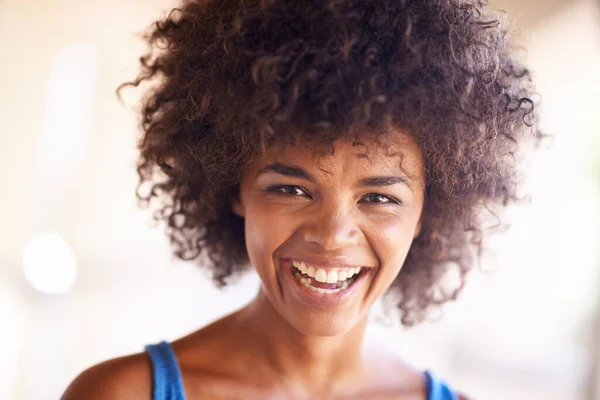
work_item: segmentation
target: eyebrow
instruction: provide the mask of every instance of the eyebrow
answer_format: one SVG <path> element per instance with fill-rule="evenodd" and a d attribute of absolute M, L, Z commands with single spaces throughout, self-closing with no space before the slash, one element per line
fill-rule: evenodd
<path fill-rule="evenodd" d="M 314 183 L 317 182 L 310 174 L 300 167 L 293 165 L 287 165 L 277 162 L 268 165 L 258 171 L 257 176 L 269 172 L 274 172 L 284 176 L 295 178 L 304 179 Z M 364 187 L 380 187 L 389 186 L 397 184 L 403 184 L 412 190 L 411 185 L 405 177 L 394 175 L 387 176 L 377 176 L 362 178 L 357 185 Z"/>
<path fill-rule="evenodd" d="M 267 172 L 274 172 L 286 176 L 296 178 L 304 179 L 315 183 L 315 179 L 307 172 L 303 169 L 297 166 L 293 165 L 287 165 L 280 163 L 276 162 L 268 165 L 258 171 L 257 176 L 258 176 Z"/>
<path fill-rule="evenodd" d="M 407 179 L 403 177 L 395 175 L 391 175 L 389 176 L 377 176 L 364 178 L 359 181 L 359 185 L 365 187 L 379 187 L 390 186 L 396 184 L 404 184 L 412 190 L 412 188 Z"/>

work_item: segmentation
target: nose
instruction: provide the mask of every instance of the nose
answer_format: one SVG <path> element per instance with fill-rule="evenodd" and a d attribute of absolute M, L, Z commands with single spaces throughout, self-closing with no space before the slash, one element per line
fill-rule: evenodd
<path fill-rule="evenodd" d="M 317 212 L 312 213 L 308 220 L 303 224 L 302 231 L 302 235 L 304 240 L 310 243 L 315 243 L 321 246 L 325 250 L 331 251 L 355 245 L 357 244 L 360 233 L 357 223 L 357 218 L 355 210 L 349 209 L 343 205 L 340 201 L 332 202 L 328 205 L 322 205 Z"/>

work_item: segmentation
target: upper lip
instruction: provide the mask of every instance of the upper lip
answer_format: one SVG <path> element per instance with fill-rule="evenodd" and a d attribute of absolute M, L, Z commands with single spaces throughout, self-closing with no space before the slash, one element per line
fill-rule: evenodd
<path fill-rule="evenodd" d="M 335 257 L 337 258 L 326 257 L 314 255 L 298 255 L 294 256 L 292 255 L 281 258 L 286 261 L 300 261 L 313 266 L 325 269 L 342 268 L 348 268 L 367 267 L 367 266 L 359 264 L 352 262 L 347 258 Z"/>

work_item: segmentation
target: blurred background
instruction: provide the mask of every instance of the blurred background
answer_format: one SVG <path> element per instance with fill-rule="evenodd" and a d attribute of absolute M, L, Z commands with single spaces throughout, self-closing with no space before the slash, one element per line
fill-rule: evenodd
<path fill-rule="evenodd" d="M 134 195 L 137 121 L 131 106 L 137 99 L 126 90 L 124 107 L 114 95 L 117 85 L 136 76 L 138 56 L 146 49 L 136 34 L 175 5 L 171 0 L 0 0 L 0 181 L 0 399 L 57 399 L 75 376 L 90 365 L 115 356 L 142 351 L 143 345 L 164 339 L 173 340 L 246 303 L 257 291 L 258 279 L 251 274 L 223 292 L 214 289 L 201 269 L 173 259 L 162 227 L 151 229 L 149 212 L 137 209 Z M 555 136 L 553 148 L 536 153 L 525 166 L 528 175 L 525 190 L 533 196 L 530 204 L 509 210 L 510 230 L 488 242 L 493 255 L 485 257 L 482 272 L 474 272 L 460 301 L 444 308 L 443 317 L 406 331 L 376 317 L 368 334 L 386 340 L 418 367 L 428 368 L 477 400 L 600 400 L 600 125 L 600 4 L 592 0 L 497 0 L 491 7 L 506 10 L 527 63 L 533 71 L 542 97 L 542 128 Z"/>

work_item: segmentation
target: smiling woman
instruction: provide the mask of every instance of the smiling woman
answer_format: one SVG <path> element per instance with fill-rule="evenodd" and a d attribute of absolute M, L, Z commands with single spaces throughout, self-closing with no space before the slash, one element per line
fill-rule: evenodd
<path fill-rule="evenodd" d="M 212 269 L 215 283 L 223 287 L 232 274 L 254 268 L 263 283 L 255 299 L 249 305 L 178 341 L 147 346 L 146 352 L 107 361 L 82 373 L 69 387 L 63 399 L 342 399 L 445 400 L 460 396 L 428 372 L 415 370 L 399 358 L 366 353 L 362 345 L 370 307 L 384 295 L 397 309 L 406 327 L 421 321 L 428 310 L 456 297 L 483 244 L 482 209 L 499 209 L 516 200 L 515 153 L 528 138 L 539 139 L 529 71 L 514 61 L 504 26 L 483 12 L 484 1 L 421 0 L 323 1 L 227 0 L 187 2 L 147 32 L 151 51 L 141 59 L 142 72 L 130 86 L 152 81 L 142 108 L 138 196 L 144 205 L 157 207 L 156 219 L 164 220 L 177 256 Z M 444 287 L 443 276 L 453 268 L 461 277 L 456 288 Z"/>
<path fill-rule="evenodd" d="M 315 163 L 315 145 L 303 143 L 273 147 L 253 160 L 241 176 L 239 194 L 233 197 L 233 212 L 245 220 L 246 246 L 250 262 L 256 269 L 264 285 L 261 293 L 293 328 L 307 336 L 335 336 L 344 334 L 361 324 L 374 301 L 383 295 L 399 273 L 413 240 L 419 233 L 424 200 L 424 176 L 421 151 L 405 132 L 393 132 L 386 137 L 390 144 L 385 150 L 375 143 L 363 143 L 359 145 L 341 137 L 335 144 L 332 154 L 320 156 Z"/>

